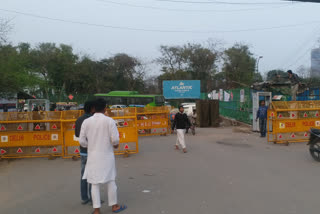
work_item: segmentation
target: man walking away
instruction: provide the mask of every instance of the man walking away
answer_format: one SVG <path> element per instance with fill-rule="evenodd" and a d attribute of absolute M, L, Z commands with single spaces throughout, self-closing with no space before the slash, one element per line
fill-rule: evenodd
<path fill-rule="evenodd" d="M 86 179 L 82 179 L 87 160 L 87 148 L 85 148 L 80 145 L 80 149 L 81 167 L 81 178 L 80 187 L 82 204 L 86 204 L 91 201 L 91 187 L 90 183 L 89 186 Z M 94 105 L 93 101 L 86 101 L 84 105 L 84 115 L 78 118 L 75 124 L 75 135 L 78 139 L 80 136 L 80 132 L 83 121 L 92 116 L 94 112 Z"/>
<path fill-rule="evenodd" d="M 259 125 L 260 129 L 261 137 L 265 137 L 266 135 L 267 118 L 267 112 L 268 108 L 269 107 L 265 106 L 265 101 L 261 101 L 260 107 L 259 108 L 257 112 L 256 122 L 259 118 Z"/>
<path fill-rule="evenodd" d="M 177 130 L 177 138 L 175 147 L 178 151 L 179 149 L 179 144 L 180 144 L 182 148 L 184 153 L 187 153 L 184 133 L 186 129 L 186 127 L 190 127 L 190 122 L 187 116 L 184 112 L 184 108 L 183 106 L 179 106 L 179 111 L 175 116 L 174 121 L 172 127 L 173 132 L 175 127 Z"/>
<path fill-rule="evenodd" d="M 116 175 L 115 158 L 113 148 L 118 148 L 119 144 L 119 133 L 114 120 L 104 115 L 106 107 L 106 101 L 102 99 L 95 100 L 95 114 L 91 117 L 85 120 L 82 125 L 80 135 L 80 144 L 88 149 L 88 160 L 85 169 L 83 179 L 87 179 L 88 183 L 92 184 L 92 198 L 94 211 L 93 214 L 100 214 L 101 201 L 100 198 L 100 185 L 106 183 L 108 188 L 108 200 L 113 212 L 117 213 L 126 209 L 126 206 L 119 206 L 117 203 L 117 187 L 115 181 Z"/>
<path fill-rule="evenodd" d="M 289 76 L 289 78 L 291 82 L 292 97 L 292 101 L 296 101 L 296 97 L 299 87 L 301 84 L 300 79 L 297 74 L 295 74 L 290 70 L 287 71 L 287 72 Z"/>

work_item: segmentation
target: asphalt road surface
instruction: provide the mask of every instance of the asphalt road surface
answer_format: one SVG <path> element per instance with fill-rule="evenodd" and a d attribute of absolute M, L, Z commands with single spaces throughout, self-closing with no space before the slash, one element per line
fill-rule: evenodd
<path fill-rule="evenodd" d="M 128 209 L 122 213 L 135 214 L 296 214 L 319 214 L 320 194 L 320 164 L 311 159 L 306 144 L 292 144 L 288 146 L 268 144 L 265 139 L 261 139 L 257 133 L 248 134 L 244 133 L 233 133 L 232 128 L 209 129 L 197 129 L 196 136 L 188 135 L 186 139 L 189 153 L 185 154 L 174 150 L 175 135 L 140 138 L 140 153 L 127 158 L 117 157 L 118 187 L 119 202 L 127 205 Z M 0 161 L 0 214 L 7 214 L 73 214 L 91 213 L 92 207 L 80 204 L 80 161 L 76 161 L 60 159 L 53 160 L 41 159 L 23 159 L 10 161 Z M 107 201 L 107 193 L 105 185 L 101 191 L 103 200 Z M 105 202 L 101 213 L 112 213 Z"/>

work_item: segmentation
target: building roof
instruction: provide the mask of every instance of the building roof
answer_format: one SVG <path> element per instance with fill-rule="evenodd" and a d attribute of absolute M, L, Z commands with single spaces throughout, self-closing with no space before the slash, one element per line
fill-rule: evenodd
<path fill-rule="evenodd" d="M 17 93 L 17 99 L 36 99 L 34 97 L 24 92 L 21 91 Z"/>

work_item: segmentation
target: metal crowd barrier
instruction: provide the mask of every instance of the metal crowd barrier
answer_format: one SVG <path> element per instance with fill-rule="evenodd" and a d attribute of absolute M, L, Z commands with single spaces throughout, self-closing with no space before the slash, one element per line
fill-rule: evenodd
<path fill-rule="evenodd" d="M 108 109 L 105 114 L 111 117 L 115 120 L 118 128 L 119 134 L 120 139 L 119 148 L 115 150 L 115 155 L 120 155 L 124 154 L 125 155 L 138 153 L 139 151 L 138 138 L 137 123 L 136 108 L 128 108 L 124 109 Z"/>
<path fill-rule="evenodd" d="M 0 113 L 0 158 L 21 158 L 44 157 L 54 157 L 75 158 L 79 157 L 79 142 L 75 135 L 75 121 L 84 113 L 80 111 L 44 112 L 39 111 L 37 112 L 16 112 Z M 120 137 L 120 147 L 115 150 L 115 155 L 139 153 L 138 136 L 154 135 L 167 134 L 170 130 L 169 115 L 170 107 L 150 107 L 146 108 L 108 109 L 105 114 L 116 121 Z"/>
<path fill-rule="evenodd" d="M 169 116 L 171 107 L 165 106 L 161 107 L 155 107 L 137 108 L 137 118 L 138 132 L 139 136 L 164 135 L 170 133 L 171 129 L 170 124 L 170 120 Z"/>
<path fill-rule="evenodd" d="M 268 120 L 267 124 L 268 136 L 268 142 L 281 143 L 304 142 L 308 141 L 309 137 L 309 132 L 310 128 L 320 128 L 320 101 L 290 101 L 288 102 L 278 101 L 272 103 L 268 112 Z"/>
<path fill-rule="evenodd" d="M 138 153 L 139 149 L 138 142 L 138 136 L 136 126 L 137 128 L 136 121 L 136 112 L 135 108 L 128 108 L 124 109 L 108 109 L 105 114 L 115 120 L 118 128 L 120 140 L 118 149 L 115 149 L 115 155 L 129 154 L 133 154 Z M 65 143 L 64 152 L 64 158 L 76 158 L 80 156 L 79 146 L 79 142 L 77 138 L 76 138 L 74 134 L 75 125 L 76 119 L 81 115 L 77 115 L 77 111 L 64 111 L 64 117 L 67 120 L 63 120 L 64 128 Z"/>
<path fill-rule="evenodd" d="M 63 111 L 62 114 L 62 122 L 64 137 L 64 146 L 63 150 L 64 154 L 63 157 L 65 158 L 69 158 L 74 157 L 72 158 L 79 157 L 80 155 L 80 150 L 79 145 L 80 145 L 78 140 L 75 136 L 75 123 L 78 117 L 79 117 L 84 113 L 81 111 Z"/>
<path fill-rule="evenodd" d="M 56 157 L 63 156 L 63 133 L 61 121 L 61 112 L 43 112 L 16 112 L 0 113 L 0 158 L 20 158 L 43 157 Z"/>

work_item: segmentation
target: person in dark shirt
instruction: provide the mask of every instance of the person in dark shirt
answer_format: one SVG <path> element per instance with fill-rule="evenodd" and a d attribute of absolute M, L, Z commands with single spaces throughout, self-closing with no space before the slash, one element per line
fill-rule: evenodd
<path fill-rule="evenodd" d="M 261 101 L 260 107 L 259 108 L 257 112 L 256 122 L 259 118 L 259 125 L 260 129 L 261 137 L 265 137 L 266 135 L 267 118 L 267 112 L 268 108 L 269 107 L 265 106 L 265 101 Z"/>
<path fill-rule="evenodd" d="M 82 179 L 87 161 L 87 148 L 81 147 L 80 145 L 81 170 L 81 194 L 82 204 L 86 204 L 91 201 L 91 185 L 88 184 L 87 181 Z M 84 120 L 90 117 L 94 114 L 95 111 L 94 106 L 94 102 L 92 101 L 86 101 L 84 105 L 84 115 L 78 118 L 75 124 L 75 135 L 78 139 L 80 136 L 81 126 Z"/>
<path fill-rule="evenodd" d="M 175 115 L 172 127 L 173 132 L 176 127 L 177 133 L 177 138 L 175 147 L 178 151 L 179 149 L 179 144 L 180 144 L 182 148 L 184 153 L 186 153 L 187 152 L 186 147 L 184 136 L 186 128 L 189 127 L 190 127 L 190 122 L 187 116 L 184 112 L 184 108 L 183 106 L 179 106 L 179 112 Z"/>
<path fill-rule="evenodd" d="M 299 87 L 301 84 L 300 79 L 297 74 L 295 74 L 290 70 L 287 71 L 287 72 L 289 76 L 289 80 L 291 81 L 292 99 L 292 101 L 296 101 L 296 96 L 299 89 Z"/>

